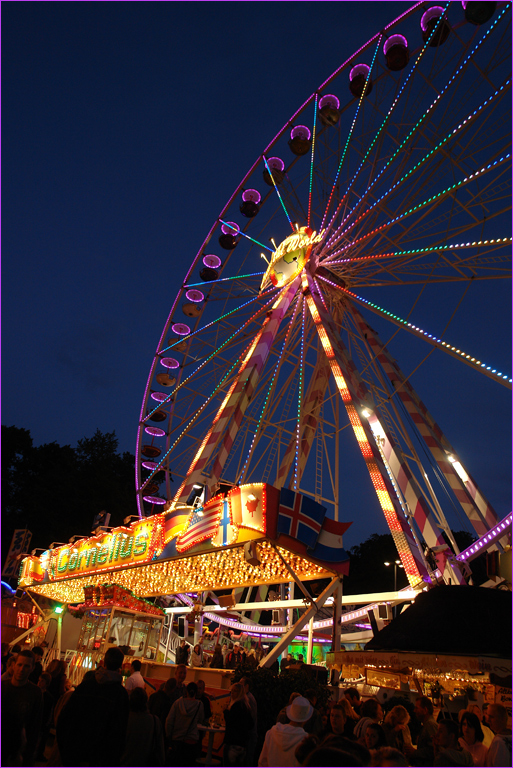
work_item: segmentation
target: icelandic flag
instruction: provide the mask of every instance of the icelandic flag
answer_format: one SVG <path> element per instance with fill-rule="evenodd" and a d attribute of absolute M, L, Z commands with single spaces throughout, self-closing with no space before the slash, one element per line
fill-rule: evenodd
<path fill-rule="evenodd" d="M 277 533 L 283 533 L 303 543 L 310 548 L 314 547 L 319 536 L 326 513 L 326 508 L 308 497 L 304 496 L 289 489 L 282 488 L 280 492 L 280 503 L 277 524 Z"/>
<path fill-rule="evenodd" d="M 322 523 L 322 527 L 315 545 L 309 552 L 310 556 L 326 562 L 343 562 L 349 560 L 349 557 L 343 546 L 342 536 L 351 524 L 339 522 L 326 517 Z"/>

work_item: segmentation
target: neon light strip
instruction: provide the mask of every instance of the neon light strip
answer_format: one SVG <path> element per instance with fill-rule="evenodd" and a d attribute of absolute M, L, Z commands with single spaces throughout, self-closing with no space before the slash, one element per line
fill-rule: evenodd
<path fill-rule="evenodd" d="M 513 237 L 502 238 L 471 242 L 436 246 L 392 252 L 380 254 L 376 254 L 345 259 L 337 261 L 326 260 L 321 263 L 327 263 L 331 266 L 339 264 L 344 264 L 368 260 L 373 260 L 385 258 L 392 258 L 400 256 L 425 253 L 442 251 L 446 250 L 461 249 L 469 247 L 475 247 L 485 245 L 495 245 L 503 243 L 513 243 Z M 332 255 L 335 256 L 343 252 L 342 250 Z"/>
<path fill-rule="evenodd" d="M 312 143 L 311 162 L 310 171 L 309 194 L 308 211 L 307 224 L 308 228 L 310 226 L 311 214 L 312 192 L 313 186 L 313 171 L 314 155 L 316 132 L 317 105 L 318 103 L 318 95 L 316 92 L 315 99 L 314 111 L 313 134 Z"/>
<path fill-rule="evenodd" d="M 232 277 L 222 278 L 215 280 L 208 281 L 208 284 L 219 283 L 224 281 L 228 281 L 233 280 L 242 279 L 254 276 L 262 276 L 265 272 L 259 272 L 243 275 L 237 275 Z M 190 283 L 182 286 L 184 290 L 192 287 L 201 286 L 205 286 L 205 282 L 203 281 L 201 282 L 192 284 Z"/>
<path fill-rule="evenodd" d="M 234 232 L 241 235 L 250 240 L 261 247 L 266 249 L 274 253 L 273 249 L 268 246 L 262 244 L 251 237 L 242 231 L 233 226 L 229 223 L 219 219 L 222 224 L 229 227 L 234 230 Z"/>
<path fill-rule="evenodd" d="M 324 213 L 320 229 L 323 229 L 326 218 L 336 186 L 346 153 L 356 122 L 360 108 L 366 93 L 367 87 L 374 64 L 382 39 L 382 35 L 380 34 L 370 67 L 367 74 L 364 88 L 360 97 L 352 124 L 348 134 L 344 149 L 342 155 L 327 205 Z"/>
<path fill-rule="evenodd" d="M 297 490 L 298 480 L 299 450 L 300 452 L 300 432 L 301 420 L 302 398 L 303 383 L 304 371 L 304 348 L 305 326 L 305 320 L 306 304 L 303 300 L 302 315 L 302 331 L 301 338 L 300 361 L 299 381 L 298 402 L 297 422 L 296 431 L 296 448 L 295 455 L 294 478 L 294 490 Z"/>
<path fill-rule="evenodd" d="M 439 199 L 440 197 L 460 188 L 468 182 L 473 180 L 480 176 L 492 168 L 510 159 L 511 154 L 509 153 L 466 177 L 460 181 L 448 187 L 437 194 L 423 201 L 412 208 L 361 237 L 356 239 L 342 248 L 338 253 L 343 252 L 379 232 L 400 221 L 429 204 Z M 332 236 L 332 240 L 336 237 L 337 241 L 339 240 L 357 224 L 374 206 L 374 204 L 368 211 L 359 217 L 345 230 L 337 234 Z M 331 241 L 326 243 L 327 248 Z"/>
<path fill-rule="evenodd" d="M 508 530 L 511 530 L 512 522 L 512 514 L 510 513 L 485 535 L 465 550 L 455 557 L 460 561 L 466 561 L 480 554 L 482 550 L 487 548 L 498 539 L 501 538 L 507 534 Z"/>
<path fill-rule="evenodd" d="M 443 15 L 439 17 L 439 18 L 430 36 L 422 48 L 416 61 L 406 78 L 397 96 L 393 102 L 389 110 L 368 149 L 360 165 L 352 179 L 331 220 L 327 228 L 330 229 L 348 193 L 352 187 L 353 183 L 357 177 L 365 163 L 373 147 L 383 130 L 401 95 L 420 62 L 422 57 L 429 46 L 431 39 L 435 33 Z M 449 6 L 449 1 L 444 8 L 444 14 Z"/>
<path fill-rule="evenodd" d="M 443 139 L 409 171 L 383 195 L 365 212 L 367 213 L 387 195 L 405 180 L 437 151 L 452 138 L 493 100 L 512 82 L 508 79 L 505 84 L 502 86 L 479 107 L 465 118 L 462 123 L 454 129 Z M 383 168 L 365 191 L 369 193 L 389 166 L 402 150 L 408 141 L 430 112 L 450 83 L 450 81 L 433 102 L 389 159 Z M 356 204 L 347 214 L 344 219 L 345 222 L 349 217 L 361 204 L 363 197 Z M 329 242 L 336 236 L 335 232 Z"/>
<path fill-rule="evenodd" d="M 275 367 L 265 400 L 255 429 L 253 438 L 245 462 L 236 484 L 241 484 L 243 481 L 246 468 L 249 461 L 254 443 L 259 430 L 262 419 L 265 412 L 270 395 L 273 387 L 277 372 L 280 366 L 285 348 L 292 328 L 294 323 L 299 302 L 297 302 L 295 310 L 291 317 L 285 338 L 279 356 L 278 361 Z"/>
<path fill-rule="evenodd" d="M 239 333 L 260 314 L 264 311 L 267 306 L 274 300 L 275 296 L 272 296 L 269 301 L 264 304 L 261 308 L 238 329 L 233 334 L 227 338 L 225 342 L 212 353 L 200 364 L 196 370 L 192 373 L 183 381 L 150 413 L 142 421 L 143 424 L 155 411 L 169 400 L 183 386 L 205 365 L 217 354 Z M 268 294 L 270 290 L 265 293 Z M 205 326 L 206 329 L 209 326 Z M 226 314 L 231 314 L 231 312 Z"/>
<path fill-rule="evenodd" d="M 290 224 L 293 232 L 296 232 L 290 218 L 276 184 L 273 176 L 267 162 L 265 155 L 262 155 L 266 168 L 269 174 L 276 192 L 277 194 L 283 209 Z"/>
<path fill-rule="evenodd" d="M 478 368 L 483 368 L 493 374 L 499 379 L 502 379 L 512 383 L 512 379 L 478 360 L 435 336 L 427 333 L 420 328 L 392 313 L 346 289 L 322 276 L 318 275 L 318 278 L 359 301 L 377 311 L 399 325 L 402 325 L 432 344 L 461 357 Z"/>

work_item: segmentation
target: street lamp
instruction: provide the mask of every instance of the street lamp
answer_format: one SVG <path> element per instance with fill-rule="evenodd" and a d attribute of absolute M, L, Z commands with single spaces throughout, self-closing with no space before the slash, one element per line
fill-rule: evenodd
<path fill-rule="evenodd" d="M 403 568 L 405 567 L 401 564 L 400 560 L 395 560 L 393 564 L 394 568 L 394 592 L 397 592 L 397 568 Z M 398 606 L 393 606 L 393 611 L 394 619 L 396 616 L 396 607 Z M 384 565 L 388 567 L 392 565 L 392 563 L 390 562 L 384 562 Z"/>

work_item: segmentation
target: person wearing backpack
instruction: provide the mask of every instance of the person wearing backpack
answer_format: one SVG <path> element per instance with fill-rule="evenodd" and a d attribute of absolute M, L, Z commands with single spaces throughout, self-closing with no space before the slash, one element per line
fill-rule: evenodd
<path fill-rule="evenodd" d="M 194 766 L 199 751 L 200 743 L 200 736 L 197 725 L 204 722 L 204 710 L 203 703 L 197 698 L 198 690 L 196 682 L 190 682 L 186 687 L 186 695 L 176 700 L 173 704 L 166 719 L 165 727 L 167 742 L 171 750 L 169 754 L 169 765 L 176 766 Z"/>
<path fill-rule="evenodd" d="M 103 665 L 86 673 L 81 683 L 70 696 L 59 717 L 56 727 L 56 735 L 63 766 L 119 766 L 122 752 L 124 747 L 129 713 L 129 696 L 122 684 L 121 669 L 124 657 L 122 651 L 116 647 L 111 647 L 106 652 Z"/>

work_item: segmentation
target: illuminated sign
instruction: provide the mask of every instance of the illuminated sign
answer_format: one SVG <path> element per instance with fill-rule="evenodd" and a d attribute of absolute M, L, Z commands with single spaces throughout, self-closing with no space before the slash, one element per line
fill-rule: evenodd
<path fill-rule="evenodd" d="M 300 273 L 307 262 L 314 244 L 322 241 L 326 230 L 322 230 L 319 234 L 307 227 L 302 227 L 295 233 L 283 240 L 272 255 L 271 261 L 262 281 L 261 288 L 262 290 L 269 281 L 276 287 L 282 287 L 294 280 Z"/>

